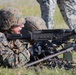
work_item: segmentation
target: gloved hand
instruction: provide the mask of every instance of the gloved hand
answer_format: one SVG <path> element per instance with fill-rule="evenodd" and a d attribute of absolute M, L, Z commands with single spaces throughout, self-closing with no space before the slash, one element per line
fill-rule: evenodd
<path fill-rule="evenodd" d="M 39 41 L 37 42 L 32 46 L 28 49 L 32 56 L 33 55 L 39 55 L 44 52 L 46 51 L 44 50 L 48 50 L 48 45 L 49 41 L 46 41 L 42 40 L 44 41 Z"/>
<path fill-rule="evenodd" d="M 38 44 L 40 43 L 37 43 L 35 44 L 28 49 L 31 55 L 40 55 L 41 53 L 42 47 Z"/>

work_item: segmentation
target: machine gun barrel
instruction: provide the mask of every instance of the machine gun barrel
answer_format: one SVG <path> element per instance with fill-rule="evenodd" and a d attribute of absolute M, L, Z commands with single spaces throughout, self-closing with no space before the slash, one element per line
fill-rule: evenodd
<path fill-rule="evenodd" d="M 7 37 L 8 40 L 21 39 L 31 39 L 31 35 L 30 34 L 26 35 L 18 34 L 8 34 Z"/>

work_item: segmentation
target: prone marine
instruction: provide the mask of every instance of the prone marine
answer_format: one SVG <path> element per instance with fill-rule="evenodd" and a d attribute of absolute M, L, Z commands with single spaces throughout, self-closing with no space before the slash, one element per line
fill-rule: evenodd
<path fill-rule="evenodd" d="M 24 27 L 25 20 L 22 15 L 22 11 L 21 13 L 20 10 L 18 8 L 10 7 L 5 7 L 7 8 L 2 8 L 0 11 L 0 65 L 6 67 L 7 66 L 11 68 L 20 67 L 25 65 L 30 59 L 30 54 L 28 50 L 26 48 L 26 44 L 25 44 L 21 41 L 19 39 L 13 40 L 8 40 L 7 37 L 8 34 L 20 34 L 21 29 Z"/>
<path fill-rule="evenodd" d="M 42 24 L 43 26 L 44 24 L 44 26 L 44 30 L 46 28 L 45 23 L 42 19 L 42 22 L 41 19 L 37 17 L 30 17 L 24 18 L 21 11 L 17 8 L 11 7 L 5 7 L 7 8 L 2 8 L 0 11 L 0 66 L 8 67 L 10 68 L 14 68 L 21 67 L 27 64 L 30 60 L 30 53 L 27 47 L 27 43 L 26 41 L 17 39 L 13 40 L 8 40 L 7 37 L 8 34 L 20 34 L 24 32 L 21 32 L 21 31 L 23 27 L 25 32 L 23 33 L 26 34 L 27 32 L 26 28 L 27 29 L 30 29 L 26 27 L 28 27 L 28 23 L 34 27 L 34 25 L 38 24 L 37 25 L 41 25 L 40 27 L 42 28 Z M 34 24 L 33 26 L 32 23 L 29 22 L 32 20 Z M 36 29 L 38 28 L 35 26 L 35 30 Z"/>

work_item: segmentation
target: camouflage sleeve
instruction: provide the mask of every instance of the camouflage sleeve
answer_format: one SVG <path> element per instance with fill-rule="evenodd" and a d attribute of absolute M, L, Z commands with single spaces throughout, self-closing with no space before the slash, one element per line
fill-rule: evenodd
<path fill-rule="evenodd" d="M 12 51 L 8 42 L 4 34 L 2 33 L 0 33 L 0 64 L 4 66 L 12 67 L 12 68 L 16 67 L 20 67 L 26 64 L 29 60 L 29 58 L 27 50 L 24 50 L 18 54 L 16 54 Z"/>

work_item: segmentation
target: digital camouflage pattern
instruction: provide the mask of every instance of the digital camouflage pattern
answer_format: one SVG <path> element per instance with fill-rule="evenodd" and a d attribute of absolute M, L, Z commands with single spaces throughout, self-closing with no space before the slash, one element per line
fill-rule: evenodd
<path fill-rule="evenodd" d="M 20 13 L 19 9 L 11 7 L 7 7 L 0 10 L 0 25 L 1 29 L 0 27 L 1 30 L 6 30 L 10 29 L 13 25 L 22 25 L 20 24 L 25 23 L 25 21 L 23 17 L 21 11 Z"/>
<path fill-rule="evenodd" d="M 41 16 L 44 20 L 46 23 L 46 24 L 49 29 L 53 29 L 54 25 L 54 23 L 53 19 L 56 5 L 56 0 L 37 0 L 37 1 L 40 5 L 41 12 Z"/>
<path fill-rule="evenodd" d="M 56 2 L 58 4 L 60 11 L 65 21 L 69 27 L 69 28 L 73 29 L 76 28 L 76 0 L 37 0 L 40 5 L 41 11 L 41 15 L 42 17 L 45 21 L 48 28 L 50 29 L 54 28 L 54 23 L 53 19 L 56 6 Z"/>
<path fill-rule="evenodd" d="M 11 40 L 10 42 L 8 41 L 7 40 L 4 34 L 2 33 L 0 33 L 0 63 L 2 67 L 2 65 L 5 66 L 3 65 L 14 68 L 15 67 L 20 67 L 25 65 L 30 59 L 30 58 L 27 51 L 26 46 L 26 44 L 24 43 L 22 44 L 17 40 L 13 43 L 15 44 L 11 44 Z M 20 47 L 18 46 L 20 44 L 22 45 Z M 10 46 L 13 45 L 15 46 Z"/>
<path fill-rule="evenodd" d="M 35 16 L 29 16 L 25 18 L 26 22 L 24 25 L 25 25 L 23 29 L 21 31 L 22 34 L 28 34 L 30 30 L 32 33 L 32 31 L 40 29 L 47 29 L 45 22 L 41 17 Z"/>
<path fill-rule="evenodd" d="M 14 68 L 15 67 L 19 67 L 23 66 L 30 60 L 30 56 L 27 49 L 26 50 L 27 44 L 27 43 L 17 39 L 18 40 L 8 40 L 6 36 L 5 37 L 6 34 L 2 31 L 0 31 L 0 66 L 4 66 L 5 67 L 6 66 Z M 15 8 L 10 8 L 10 11 L 9 8 L 4 8 L 0 10 L 0 14 L 1 12 L 0 17 L 0 28 L 5 31 L 7 32 L 8 35 L 7 29 L 8 30 L 11 26 L 15 25 L 19 25 L 24 22 L 25 19 L 22 17 L 19 10 Z"/>

